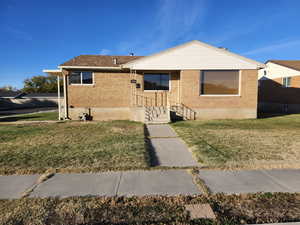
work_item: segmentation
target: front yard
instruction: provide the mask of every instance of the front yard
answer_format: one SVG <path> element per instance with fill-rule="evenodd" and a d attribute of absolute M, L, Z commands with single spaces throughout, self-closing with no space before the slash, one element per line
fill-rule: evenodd
<path fill-rule="evenodd" d="M 174 123 L 172 126 L 183 139 L 187 142 L 197 159 L 206 166 L 213 168 L 223 168 L 227 169 L 242 168 L 256 169 L 259 168 L 300 168 L 300 115 L 290 115 L 287 116 L 259 119 L 229 120 L 193 121 L 185 121 Z"/>
<path fill-rule="evenodd" d="M 145 145 L 143 124 L 129 121 L 114 121 L 110 122 L 78 122 L 44 123 L 17 125 L 0 123 L 0 174 L 13 174 L 42 173 L 49 169 L 54 169 L 58 172 L 91 172 L 113 170 L 142 169 L 149 168 L 151 164 L 150 154 Z M 171 125 L 187 143 L 200 163 L 210 168 L 238 169 L 243 168 L 249 169 L 270 168 L 300 168 L 300 115 L 291 115 L 262 119 L 194 121 L 184 121 L 175 123 Z M 43 113 L 23 118 L 20 120 L 31 120 L 37 117 L 41 120 L 55 119 L 57 113 Z"/>
<path fill-rule="evenodd" d="M 55 168 L 60 172 L 84 172 L 108 170 L 122 169 L 141 168 L 148 167 L 148 154 L 144 145 L 144 135 L 143 124 L 134 122 L 124 121 L 114 121 L 112 122 L 87 123 L 81 122 L 72 122 L 48 124 L 4 125 L 0 125 L 0 174 L 13 174 L 18 173 L 22 174 L 31 173 L 42 173 L 49 169 Z"/>

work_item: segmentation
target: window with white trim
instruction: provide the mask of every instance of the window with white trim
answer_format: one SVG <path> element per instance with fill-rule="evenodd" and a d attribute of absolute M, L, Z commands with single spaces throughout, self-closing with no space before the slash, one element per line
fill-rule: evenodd
<path fill-rule="evenodd" d="M 283 77 L 283 87 L 287 88 L 290 87 L 291 87 L 291 77 Z"/>
<path fill-rule="evenodd" d="M 200 95 L 238 95 L 239 93 L 239 78 L 239 71 L 237 70 L 205 70 L 207 71 L 202 71 L 200 81 Z"/>
<path fill-rule="evenodd" d="M 89 71 L 74 71 L 70 73 L 69 80 L 69 84 L 82 84 L 80 85 L 87 84 L 93 84 L 93 73 Z"/>
<path fill-rule="evenodd" d="M 151 73 L 147 74 L 144 74 L 144 90 L 152 90 L 150 91 L 163 90 L 168 91 L 169 89 L 169 81 L 170 77 L 169 74 L 161 73 Z"/>

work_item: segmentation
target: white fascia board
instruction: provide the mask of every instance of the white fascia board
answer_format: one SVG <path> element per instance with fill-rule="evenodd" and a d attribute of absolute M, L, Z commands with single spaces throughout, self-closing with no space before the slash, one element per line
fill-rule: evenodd
<path fill-rule="evenodd" d="M 58 68 L 63 69 L 91 69 L 106 70 L 106 69 L 113 70 L 120 70 L 123 68 L 119 67 L 107 67 L 91 66 L 58 66 Z"/>
<path fill-rule="evenodd" d="M 54 69 L 50 70 L 48 69 L 44 69 L 43 72 L 46 73 L 58 73 L 63 71 L 60 69 Z"/>
<path fill-rule="evenodd" d="M 246 69 L 253 70 L 251 69 L 255 70 L 259 68 L 255 66 L 243 67 L 238 66 L 222 67 L 217 67 L 219 68 L 207 66 L 205 67 L 167 67 L 169 66 L 161 67 L 162 66 L 154 67 L 150 67 L 140 66 L 142 67 L 137 66 L 133 66 L 129 68 L 133 70 L 248 70 Z M 128 68 L 127 66 L 126 68 Z"/>

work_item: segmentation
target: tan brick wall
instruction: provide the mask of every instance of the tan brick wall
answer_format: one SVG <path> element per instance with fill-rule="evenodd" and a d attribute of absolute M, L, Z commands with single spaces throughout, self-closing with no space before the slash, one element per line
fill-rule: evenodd
<path fill-rule="evenodd" d="M 172 104 L 176 102 L 181 102 L 196 111 L 199 116 L 196 118 L 226 118 L 251 118 L 256 116 L 257 100 L 257 70 L 245 70 L 241 71 L 241 96 L 215 96 L 211 97 L 207 96 L 200 96 L 200 70 L 186 70 L 181 72 L 175 71 L 171 72 L 170 91 L 166 93 Z M 94 72 L 94 85 L 68 85 L 68 102 L 70 109 L 70 114 L 71 119 L 78 119 L 78 115 L 90 108 L 93 119 L 98 120 L 132 119 L 134 111 L 130 109 L 131 105 L 131 89 L 133 85 L 130 82 L 131 77 L 129 73 L 111 72 Z M 137 83 L 141 83 L 141 88 L 136 90 L 138 94 L 147 96 L 154 101 L 157 98 L 158 103 L 165 100 L 160 97 L 162 92 L 144 92 L 143 87 L 143 76 L 141 72 L 136 75 Z"/>
<path fill-rule="evenodd" d="M 130 107 L 130 77 L 128 73 L 108 72 L 94 72 L 94 85 L 68 85 L 68 102 L 70 107 L 106 107 L 110 108 L 117 107 Z"/>
<path fill-rule="evenodd" d="M 256 117 L 257 101 L 257 70 L 242 70 L 240 78 L 240 96 L 200 96 L 200 70 L 185 70 L 181 72 L 181 91 L 180 89 L 182 103 L 198 112 L 197 115 L 198 118 L 204 117 L 207 118 L 249 118 Z"/>
<path fill-rule="evenodd" d="M 69 111 L 69 117 L 73 120 L 78 120 L 80 115 L 83 113 L 87 113 L 91 115 L 93 120 L 105 121 L 110 120 L 130 120 L 132 117 L 132 113 L 130 108 L 124 107 L 119 108 L 115 107 L 111 108 L 105 107 L 99 108 L 101 107 L 92 107 L 88 110 L 85 108 L 77 107 L 75 108 L 70 108 Z"/>

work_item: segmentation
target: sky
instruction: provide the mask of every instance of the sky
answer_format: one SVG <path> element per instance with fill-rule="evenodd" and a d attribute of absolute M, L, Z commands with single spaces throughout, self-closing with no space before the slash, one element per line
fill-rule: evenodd
<path fill-rule="evenodd" d="M 225 47 L 231 51 L 261 62 L 271 59 L 299 59 L 300 49 L 300 0 L 294 0 L 0 0 L 0 86 L 11 85 L 18 88 L 22 88 L 24 79 L 37 75 L 43 75 L 42 69 L 56 69 L 58 65 L 78 55 L 86 54 L 127 55 L 132 52 L 136 55 L 147 55 L 193 40 L 199 40 L 218 47 Z"/>

